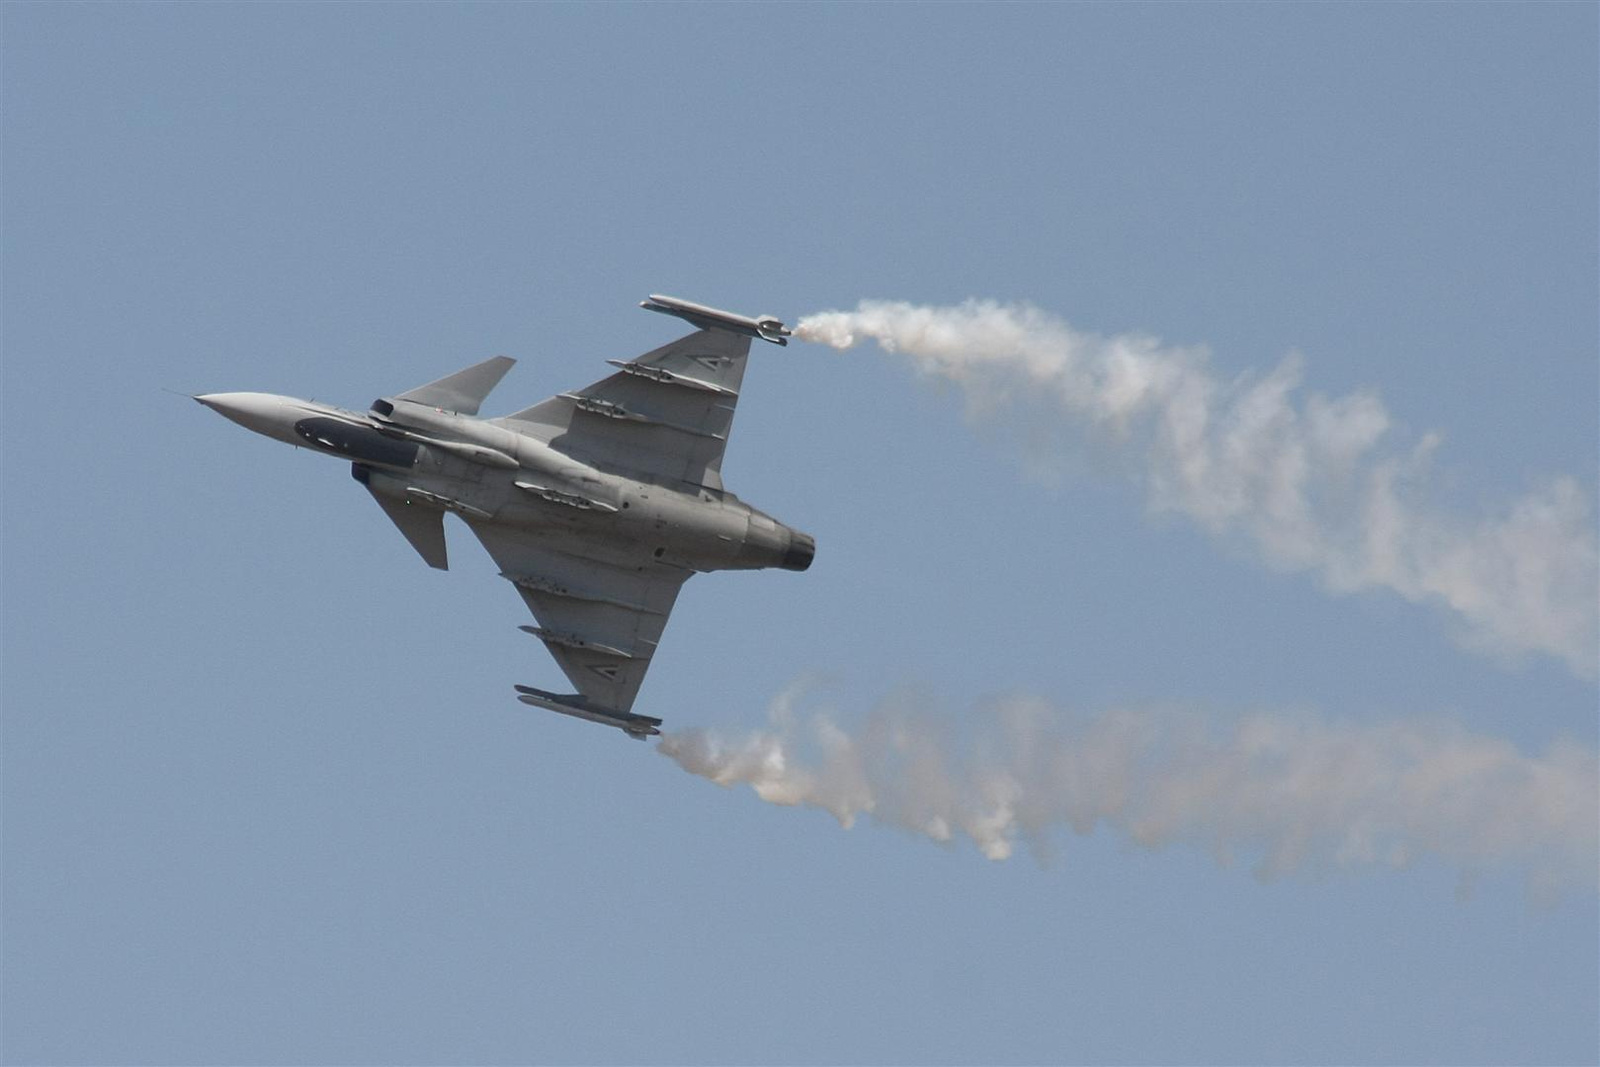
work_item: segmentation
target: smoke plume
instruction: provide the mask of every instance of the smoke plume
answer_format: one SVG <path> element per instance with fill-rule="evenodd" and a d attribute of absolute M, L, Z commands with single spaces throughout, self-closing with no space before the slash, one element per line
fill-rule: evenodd
<path fill-rule="evenodd" d="M 991 860 L 1007 859 L 1022 841 L 1047 856 L 1053 833 L 1064 826 L 1086 835 L 1103 827 L 1150 849 L 1181 842 L 1208 848 L 1222 863 L 1248 858 L 1262 878 L 1341 868 L 1405 866 L 1424 856 L 1436 857 L 1470 875 L 1495 868 L 1521 868 L 1540 891 L 1595 884 L 1600 856 L 1600 762 L 1594 752 L 1564 742 L 1533 758 L 1503 740 L 1478 736 L 1446 723 L 1334 724 L 1309 715 L 1250 714 L 1221 731 L 1186 713 L 1118 710 L 1092 718 L 1076 717 L 1037 699 L 1011 699 L 959 724 L 928 713 L 903 698 L 879 708 L 850 730 L 825 713 L 798 711 L 796 689 L 773 702 L 769 727 L 737 738 L 699 729 L 667 734 L 657 748 L 687 771 L 724 786 L 747 785 L 767 803 L 825 809 L 847 829 L 862 815 L 941 842 L 965 836 Z"/>
<path fill-rule="evenodd" d="M 1443 604 L 1462 622 L 1467 643 L 1496 653 L 1549 653 L 1585 679 L 1596 675 L 1600 608 L 1600 568 L 1587 495 L 1571 477 L 1556 477 L 1487 514 L 1467 518 L 1430 505 L 1429 464 L 1439 438 L 1431 433 L 1408 447 L 1385 443 L 1392 419 L 1373 393 L 1300 396 L 1301 362 L 1291 356 L 1266 375 L 1223 380 L 1209 367 L 1206 349 L 1167 346 L 1143 334 L 1102 336 L 1081 332 L 1033 307 L 974 301 L 948 308 L 864 300 L 854 311 L 832 311 L 806 317 L 795 336 L 845 349 L 868 337 L 886 351 L 905 354 L 921 372 L 959 384 L 974 411 L 996 413 L 1039 402 L 1129 457 L 1154 509 L 1181 512 L 1215 535 L 1245 539 L 1274 567 L 1314 572 L 1335 593 L 1384 587 L 1412 601 Z"/>

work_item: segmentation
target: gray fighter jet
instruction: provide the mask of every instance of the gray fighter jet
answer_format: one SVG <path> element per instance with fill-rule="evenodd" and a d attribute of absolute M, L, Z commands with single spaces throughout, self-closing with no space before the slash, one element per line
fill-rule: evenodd
<path fill-rule="evenodd" d="M 194 399 L 244 427 L 281 441 L 352 462 L 353 473 L 430 567 L 447 568 L 443 515 L 452 511 L 466 522 L 531 611 L 538 625 L 520 627 L 543 642 L 578 692 L 567 695 L 516 685 L 521 702 L 621 729 L 637 740 L 658 733 L 661 720 L 631 710 L 682 584 L 695 572 L 776 567 L 803 572 L 814 560 L 813 538 L 746 504 L 723 487 L 720 469 L 752 337 L 783 344 L 790 331 L 770 315 L 754 319 L 656 295 L 640 306 L 686 319 L 699 330 L 630 361 L 611 360 L 618 373 L 501 418 L 477 419 L 480 404 L 515 362 L 498 356 L 407 392 L 377 400 L 365 414 L 284 396 L 247 392 L 200 395 Z"/>

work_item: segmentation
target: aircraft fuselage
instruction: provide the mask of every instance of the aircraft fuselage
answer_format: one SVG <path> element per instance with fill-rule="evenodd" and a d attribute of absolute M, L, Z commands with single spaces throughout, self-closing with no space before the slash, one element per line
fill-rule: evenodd
<path fill-rule="evenodd" d="M 360 413 L 320 403 L 264 393 L 220 393 L 195 397 L 198 401 L 258 434 L 350 462 L 354 476 L 372 491 L 396 501 L 455 511 L 471 520 L 502 523 L 536 532 L 542 542 L 559 551 L 564 543 L 589 555 L 614 555 L 618 562 L 637 560 L 638 545 L 647 545 L 653 565 L 703 571 L 778 567 L 802 572 L 812 563 L 814 539 L 779 522 L 728 492 L 685 484 L 680 487 L 648 482 L 604 469 L 549 442 L 475 418 L 404 400 L 377 400 L 371 412 Z"/>

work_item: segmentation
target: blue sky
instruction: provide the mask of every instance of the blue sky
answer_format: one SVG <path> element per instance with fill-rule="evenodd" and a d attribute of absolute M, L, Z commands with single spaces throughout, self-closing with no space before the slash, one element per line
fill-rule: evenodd
<path fill-rule="evenodd" d="M 672 323 L 632 307 L 651 291 L 795 319 L 876 298 L 947 308 L 971 297 L 1031 304 L 1083 331 L 1207 346 L 1217 380 L 1262 373 L 1300 351 L 1308 391 L 1381 396 L 1397 450 L 1440 432 L 1421 499 L 1470 525 L 1564 475 L 1581 486 L 1591 546 L 1596 478 L 1596 9 L 1590 5 L 537 6 L 531 5 L 6 5 L 3 20 L 4 1059 L 12 1063 L 699 1062 L 1584 1063 L 1599 1057 L 1594 883 L 1535 893 L 1517 859 L 1475 873 L 1428 853 L 1408 866 L 1315 864 L 1267 881 L 1189 839 L 1147 849 L 1112 824 L 1000 862 L 865 818 L 854 827 L 709 784 L 612 732 L 521 707 L 509 686 L 560 682 L 486 556 L 455 526 L 449 574 L 426 569 L 338 465 L 251 436 L 171 393 L 261 389 L 357 406 L 497 353 L 520 360 L 485 411 L 516 410 L 674 337 Z M 1451 610 L 1377 589 L 1341 594 L 1151 501 L 1114 443 L 1001 415 L 974 419 L 962 391 L 866 344 L 846 352 L 799 344 L 754 353 L 724 471 L 731 489 L 818 539 L 812 571 L 700 576 L 685 589 L 638 706 L 675 727 L 746 737 L 796 680 L 847 730 L 890 707 L 942 724 L 957 749 L 997 704 L 1030 698 L 1089 720 L 1118 708 L 1194 717 L 1222 735 L 1248 715 L 1295 716 L 1356 730 L 1412 722 L 1507 742 L 1529 758 L 1596 747 L 1595 682 L 1556 656 L 1473 648 Z"/>

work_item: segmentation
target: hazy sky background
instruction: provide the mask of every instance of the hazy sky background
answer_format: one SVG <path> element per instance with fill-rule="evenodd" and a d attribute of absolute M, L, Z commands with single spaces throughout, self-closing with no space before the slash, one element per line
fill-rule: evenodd
<path fill-rule="evenodd" d="M 1442 434 L 1421 493 L 1440 513 L 1491 518 L 1559 476 L 1577 481 L 1592 547 L 1597 459 L 1597 10 L 1593 5 L 607 6 L 7 4 L 3 7 L 4 1058 L 10 1063 L 1015 1062 L 1594 1063 L 1600 1056 L 1595 883 L 1531 892 L 1526 864 L 1314 865 L 1264 881 L 1248 845 L 1226 866 L 1192 842 L 1149 850 L 1109 826 L 998 862 L 863 818 L 853 829 L 689 776 L 647 744 L 515 703 L 510 685 L 563 683 L 486 554 L 451 520 L 452 571 L 426 568 L 339 464 L 253 436 L 167 390 L 280 392 L 358 407 L 497 353 L 521 361 L 484 409 L 497 415 L 586 382 L 679 332 L 633 305 L 651 291 L 795 319 L 872 297 L 948 306 L 971 297 L 1030 303 L 1082 330 L 1205 346 L 1222 383 L 1303 353 L 1307 390 L 1381 396 L 1397 449 Z M 848 729 L 887 706 L 941 721 L 956 752 L 996 704 L 1032 698 L 1091 721 L 1115 709 L 1189 717 L 1224 735 L 1243 716 L 1294 717 L 1356 731 L 1398 722 L 1507 742 L 1528 758 L 1596 750 L 1596 683 L 1558 656 L 1477 648 L 1454 613 L 1379 590 L 1333 596 L 1317 576 L 1268 566 L 1248 541 L 1157 511 L 1119 449 L 1030 418 L 973 418 L 962 392 L 875 348 L 754 351 L 724 470 L 730 489 L 818 538 L 812 571 L 701 576 L 687 585 L 637 707 L 674 727 L 746 736 L 793 683 Z"/>

